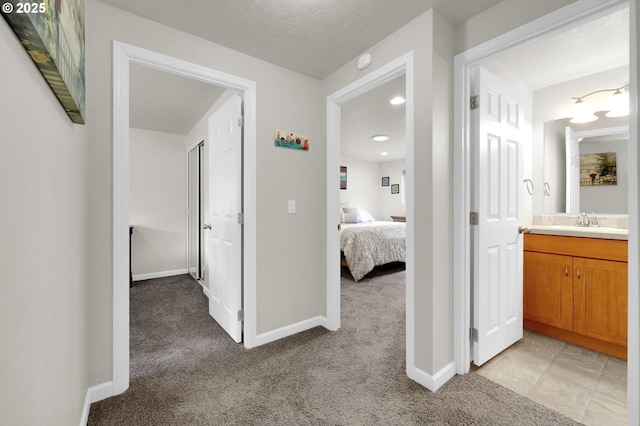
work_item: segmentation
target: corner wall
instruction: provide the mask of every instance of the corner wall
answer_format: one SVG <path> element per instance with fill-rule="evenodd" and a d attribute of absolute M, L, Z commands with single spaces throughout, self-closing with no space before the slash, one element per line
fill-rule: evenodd
<path fill-rule="evenodd" d="M 323 80 L 325 98 L 402 55 L 413 50 L 415 71 L 414 88 L 414 152 L 412 158 L 408 152 L 407 167 L 411 164 L 414 171 L 415 205 L 415 300 L 407 303 L 414 303 L 415 314 L 415 366 L 433 379 L 445 370 L 449 372 L 453 357 L 452 262 L 452 226 L 450 222 L 452 207 L 452 164 L 451 119 L 453 64 L 453 33 L 449 23 L 431 10 L 419 16 L 411 22 L 366 51 L 372 55 L 373 64 L 361 72 L 356 68 L 356 58 Z"/>
<path fill-rule="evenodd" d="M 0 70 L 0 257 L 0 423 L 8 425 L 75 425 L 80 421 L 88 385 L 88 315 L 86 307 L 88 274 L 87 235 L 87 126 L 74 125 L 29 56 L 4 20 L 0 18 L 0 51 L 3 55 Z"/>

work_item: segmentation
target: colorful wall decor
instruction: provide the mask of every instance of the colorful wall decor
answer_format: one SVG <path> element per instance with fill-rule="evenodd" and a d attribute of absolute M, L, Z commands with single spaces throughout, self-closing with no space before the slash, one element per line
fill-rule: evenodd
<path fill-rule="evenodd" d="M 34 62 L 73 122 L 79 124 L 84 124 L 85 97 L 85 55 L 84 0 L 41 0 L 37 2 L 21 2 L 13 0 L 4 0 L 1 10 L 2 15 Z"/>
<path fill-rule="evenodd" d="M 275 130 L 274 142 L 275 146 L 277 146 L 308 151 L 309 149 L 309 139 L 307 135 L 298 134 L 286 131 L 280 130 Z"/>
<path fill-rule="evenodd" d="M 617 161 L 615 152 L 608 153 L 580 154 L 580 186 L 590 186 L 617 185 Z"/>

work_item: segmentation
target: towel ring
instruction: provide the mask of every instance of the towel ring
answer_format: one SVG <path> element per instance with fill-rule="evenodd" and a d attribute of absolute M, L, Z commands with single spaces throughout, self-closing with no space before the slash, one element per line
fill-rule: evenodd
<path fill-rule="evenodd" d="M 544 182 L 544 186 L 543 191 L 545 196 L 550 196 L 550 184 L 548 182 Z"/>
<path fill-rule="evenodd" d="M 530 195 L 533 195 L 534 189 L 534 185 L 531 179 L 524 179 L 523 181 L 525 184 L 527 191 Z"/>

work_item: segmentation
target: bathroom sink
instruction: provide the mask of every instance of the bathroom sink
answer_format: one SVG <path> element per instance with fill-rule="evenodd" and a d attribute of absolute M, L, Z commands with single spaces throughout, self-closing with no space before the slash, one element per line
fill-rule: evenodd
<path fill-rule="evenodd" d="M 628 235 L 628 229 L 605 227 L 589 227 L 565 225 L 533 225 L 528 227 L 532 233 L 552 235 L 561 235 L 585 237 L 605 238 L 626 239 Z"/>

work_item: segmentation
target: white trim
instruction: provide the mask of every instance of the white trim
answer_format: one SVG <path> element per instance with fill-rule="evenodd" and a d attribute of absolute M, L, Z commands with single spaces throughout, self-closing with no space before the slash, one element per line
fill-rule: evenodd
<path fill-rule="evenodd" d="M 638 52 L 637 37 L 637 1 L 630 1 L 630 71 L 630 104 L 628 158 L 629 164 L 628 177 L 629 181 L 628 194 L 628 220 L 629 224 L 628 235 L 628 278 L 629 282 L 628 293 L 628 329 L 627 392 L 627 424 L 636 425 L 640 424 L 640 315 L 638 309 L 640 305 L 640 296 L 638 287 L 639 279 L 638 261 L 639 257 L 639 232 L 638 189 L 640 185 L 638 173 L 638 69 L 637 56 Z"/>
<path fill-rule="evenodd" d="M 630 5 L 633 13 L 635 8 L 632 0 L 579 0 L 558 10 L 502 35 L 477 47 L 461 53 L 454 58 L 454 243 L 454 258 L 461 260 L 462 268 L 454 268 L 454 356 L 457 373 L 462 374 L 469 372 L 471 359 L 468 332 L 470 324 L 470 234 L 468 220 L 470 208 L 469 141 L 469 77 L 471 68 L 494 55 L 527 43 L 539 37 L 557 33 L 591 19 Z M 629 424 L 638 424 L 638 399 L 640 395 L 638 369 L 639 346 L 638 342 L 639 318 L 637 313 L 638 303 L 638 270 L 636 262 L 638 253 L 638 200 L 637 163 L 632 163 L 630 168 L 629 197 L 629 266 L 629 354 L 628 371 L 628 396 Z M 631 108 L 637 112 L 636 86 L 637 66 L 635 62 L 635 14 L 630 13 L 631 40 L 630 59 Z M 637 115 L 630 114 L 630 161 L 637 161 Z"/>
<path fill-rule="evenodd" d="M 422 370 L 414 366 L 413 370 L 408 370 L 408 377 L 420 384 L 429 390 L 435 392 L 450 379 L 456 375 L 455 361 L 452 361 L 434 375 L 430 375 Z"/>
<path fill-rule="evenodd" d="M 256 339 L 256 346 L 265 344 L 311 329 L 315 327 L 322 327 L 327 328 L 327 319 L 321 316 L 317 316 L 309 319 L 292 324 L 264 333 L 258 335 Z"/>
<path fill-rule="evenodd" d="M 340 147 L 340 114 L 341 104 L 404 74 L 406 82 L 405 110 L 406 118 L 406 193 L 407 197 L 406 208 L 407 221 L 406 258 L 406 362 L 407 374 L 415 368 L 415 239 L 414 235 L 415 223 L 414 200 L 414 56 L 412 51 L 394 60 L 327 97 L 327 250 L 326 254 L 327 268 L 327 329 L 336 330 L 340 328 L 340 258 L 338 225 L 340 204 L 338 191 L 339 185 Z"/>
<path fill-rule="evenodd" d="M 86 426 L 88 419 L 91 404 L 102 400 L 114 395 L 112 382 L 107 382 L 102 384 L 93 386 L 88 388 L 86 394 L 80 421 L 80 426 Z"/>
<path fill-rule="evenodd" d="M 133 282 L 151 279 L 161 278 L 174 276 L 186 274 L 189 274 L 188 269 L 184 268 L 185 269 L 172 270 L 149 273 L 143 274 L 133 275 Z"/>
<path fill-rule="evenodd" d="M 245 320 L 244 325 L 244 343 L 247 349 L 256 345 L 256 262 L 257 256 L 256 209 L 256 86 L 255 82 L 224 73 L 199 65 L 123 43 L 114 40 L 113 45 L 113 367 L 113 394 L 123 393 L 129 386 L 129 245 L 128 237 L 129 213 L 129 64 L 134 63 L 187 78 L 243 92 L 245 125 L 244 130 L 244 209 L 245 217 L 243 245 L 244 256 L 243 265 L 243 285 Z"/>

